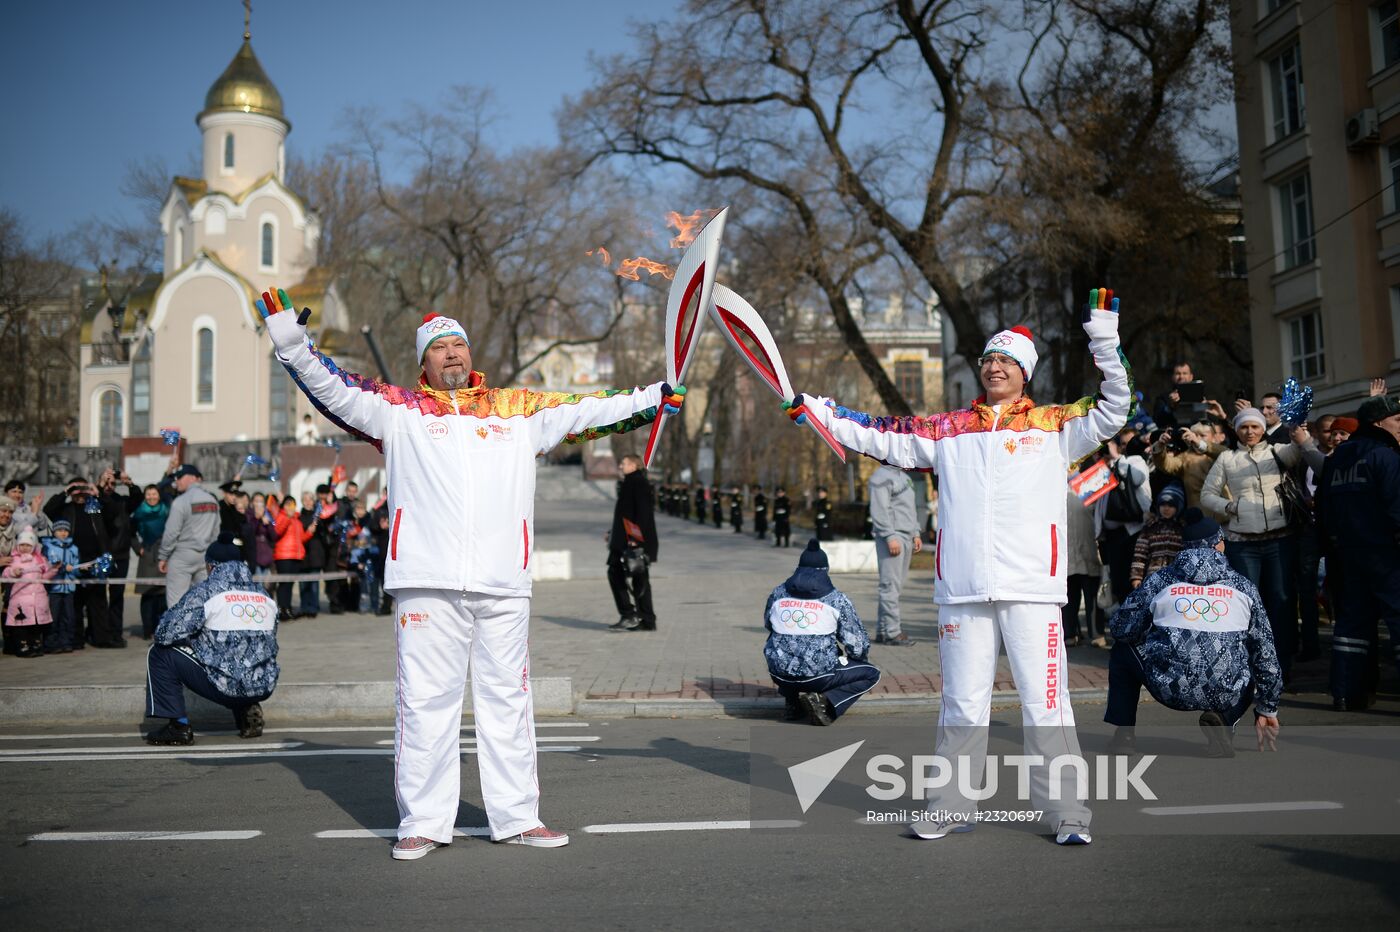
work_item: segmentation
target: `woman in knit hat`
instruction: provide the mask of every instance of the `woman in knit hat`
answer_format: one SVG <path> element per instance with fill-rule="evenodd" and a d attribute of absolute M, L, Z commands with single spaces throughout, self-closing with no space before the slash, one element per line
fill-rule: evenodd
<path fill-rule="evenodd" d="M 1273 632 L 1284 674 L 1287 678 L 1298 646 L 1297 617 L 1292 604 L 1296 591 L 1296 541 L 1286 513 L 1281 488 L 1285 472 L 1305 464 L 1319 471 L 1324 458 L 1305 427 L 1293 427 L 1291 444 L 1271 445 L 1265 438 L 1267 423 L 1262 412 L 1252 407 L 1239 411 L 1233 425 L 1240 445 L 1223 453 L 1215 461 L 1202 489 L 1201 507 L 1224 521 L 1225 553 L 1232 566 L 1259 589 Z"/>

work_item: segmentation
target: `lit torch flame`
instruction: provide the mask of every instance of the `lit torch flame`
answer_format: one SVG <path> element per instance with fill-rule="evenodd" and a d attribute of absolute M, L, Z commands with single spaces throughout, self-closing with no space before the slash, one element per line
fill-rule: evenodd
<path fill-rule="evenodd" d="M 623 260 L 614 274 L 626 279 L 636 281 L 640 279 L 640 271 L 644 271 L 652 275 L 660 275 L 668 281 L 674 279 L 674 270 L 669 266 L 651 259 L 640 256 Z"/>
<path fill-rule="evenodd" d="M 720 212 L 715 209 L 700 209 L 689 215 L 683 216 L 674 211 L 668 211 L 665 217 L 667 226 L 674 227 L 677 231 L 677 235 L 669 241 L 669 247 L 677 249 L 685 248 L 695 239 L 708 221 Z"/>
<path fill-rule="evenodd" d="M 600 258 L 604 267 L 611 267 L 611 259 L 609 251 L 604 246 L 600 246 L 593 250 L 589 250 L 585 255 L 592 256 L 597 254 Z"/>

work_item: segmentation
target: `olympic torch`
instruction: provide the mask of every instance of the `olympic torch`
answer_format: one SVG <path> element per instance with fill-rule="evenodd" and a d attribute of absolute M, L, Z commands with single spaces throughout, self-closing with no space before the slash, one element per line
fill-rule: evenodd
<path fill-rule="evenodd" d="M 666 345 L 666 381 L 673 387 L 681 386 L 690 363 L 698 348 L 704 322 L 710 310 L 720 243 L 727 212 L 725 207 L 709 221 L 686 250 L 676 271 L 668 296 L 665 337 Z M 658 410 L 645 450 L 644 461 L 647 466 L 651 464 L 668 414 L 663 404 Z"/>

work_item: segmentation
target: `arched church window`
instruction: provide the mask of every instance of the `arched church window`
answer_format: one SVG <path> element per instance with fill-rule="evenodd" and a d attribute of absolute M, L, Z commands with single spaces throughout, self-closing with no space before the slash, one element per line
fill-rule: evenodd
<path fill-rule="evenodd" d="M 263 269 L 275 269 L 275 234 L 274 225 L 270 222 L 264 222 L 261 226 L 260 255 L 260 264 Z"/>
<path fill-rule="evenodd" d="M 122 439 L 123 401 L 120 392 L 114 389 L 108 389 L 102 393 L 99 399 L 99 419 L 98 442 L 101 445 L 120 443 Z"/>
<path fill-rule="evenodd" d="M 230 132 L 225 134 L 223 142 L 223 168 L 229 170 L 233 169 L 235 164 L 235 148 L 234 135 Z"/>
<path fill-rule="evenodd" d="M 196 333 L 197 357 L 196 392 L 196 405 L 212 405 L 214 401 L 214 331 L 208 327 L 202 327 Z"/>

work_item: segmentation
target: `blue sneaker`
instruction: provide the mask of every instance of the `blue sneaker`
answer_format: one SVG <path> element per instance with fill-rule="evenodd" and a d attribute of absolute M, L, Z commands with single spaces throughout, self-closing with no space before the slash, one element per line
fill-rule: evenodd
<path fill-rule="evenodd" d="M 1088 845 L 1092 843 L 1092 837 L 1088 830 L 1086 825 L 1077 822 L 1063 821 L 1058 826 L 1056 837 L 1056 843 L 1061 846 L 1082 845 Z"/>

